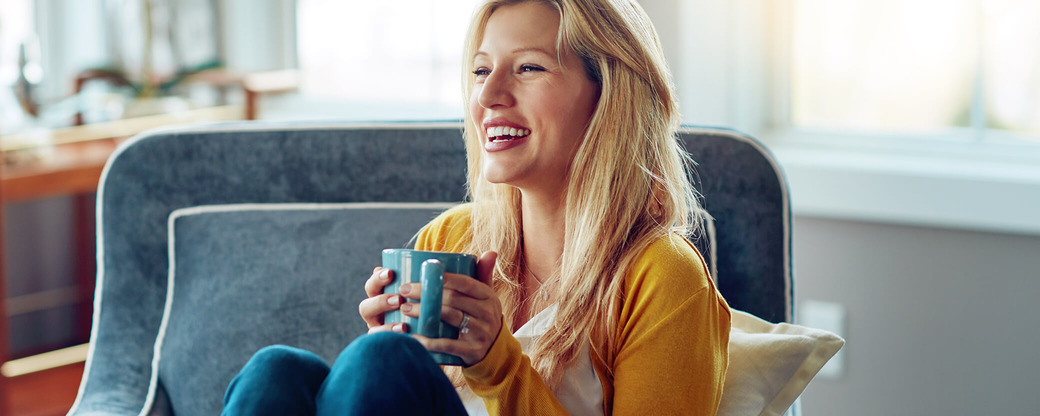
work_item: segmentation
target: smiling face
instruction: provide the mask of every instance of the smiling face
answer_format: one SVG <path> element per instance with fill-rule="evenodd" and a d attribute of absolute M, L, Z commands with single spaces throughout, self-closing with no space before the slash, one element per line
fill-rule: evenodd
<path fill-rule="evenodd" d="M 475 77 L 469 102 L 469 110 L 483 148 L 483 175 L 489 182 L 513 185 L 525 191 L 549 192 L 561 195 L 566 186 L 566 175 L 598 100 L 599 86 L 587 78 L 582 61 L 569 50 L 557 51 L 557 36 L 560 20 L 559 13 L 549 5 L 533 1 L 497 8 L 487 22 L 482 40 L 473 60 L 472 67 Z"/>

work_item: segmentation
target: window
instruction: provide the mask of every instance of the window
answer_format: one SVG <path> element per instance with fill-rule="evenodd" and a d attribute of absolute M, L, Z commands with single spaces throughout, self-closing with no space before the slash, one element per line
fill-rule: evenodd
<path fill-rule="evenodd" d="M 0 135 L 17 129 L 24 122 L 26 110 L 15 95 L 15 85 L 22 78 L 30 84 L 37 84 L 42 76 L 42 71 L 38 64 L 39 52 L 35 37 L 33 35 L 33 0 L 4 0 L 0 5 Z"/>
<path fill-rule="evenodd" d="M 1040 141 L 1040 46 L 1040 3 L 1032 0 L 857 0 L 794 0 L 791 25 L 789 121 L 793 127 L 910 133 L 941 134 L 959 128 L 969 128 L 979 137 L 984 132 L 1008 133 Z"/>
<path fill-rule="evenodd" d="M 447 113 L 458 119 L 462 115 L 461 84 L 462 47 L 470 16 L 477 2 L 473 0 L 405 0 L 390 2 L 345 2 L 337 0 L 299 0 L 297 4 L 297 41 L 299 64 L 303 77 L 301 92 L 308 96 L 363 103 L 367 106 L 447 108 Z"/>
<path fill-rule="evenodd" d="M 762 36 L 735 36 L 738 105 L 732 107 L 738 116 L 757 103 L 766 109 L 739 128 L 758 134 L 769 146 L 786 172 L 794 215 L 947 228 L 1035 234 L 1040 228 L 1034 195 L 1040 195 L 1040 24 L 1040 4 L 1032 0 L 842 0 L 779 0 L 766 6 L 737 8 L 736 19 L 746 28 L 761 29 Z M 748 88 L 740 83 L 755 85 L 755 76 L 762 80 L 760 88 Z"/>

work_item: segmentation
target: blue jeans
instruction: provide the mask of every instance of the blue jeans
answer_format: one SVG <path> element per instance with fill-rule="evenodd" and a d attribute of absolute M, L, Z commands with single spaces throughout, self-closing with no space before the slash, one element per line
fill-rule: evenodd
<path fill-rule="evenodd" d="M 465 410 L 453 386 L 423 346 L 409 336 L 395 333 L 379 333 L 361 336 L 344 349 L 331 368 L 316 354 L 297 348 L 279 345 L 266 347 L 258 351 L 231 382 L 224 397 L 224 415 L 369 415 L 392 414 L 435 415 L 467 415 Z"/>

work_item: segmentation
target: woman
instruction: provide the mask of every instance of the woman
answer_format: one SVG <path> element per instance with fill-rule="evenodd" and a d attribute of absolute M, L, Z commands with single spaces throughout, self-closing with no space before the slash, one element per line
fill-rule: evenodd
<path fill-rule="evenodd" d="M 394 309 L 417 318 L 419 308 L 403 298 L 418 300 L 418 286 L 403 284 L 400 295 L 381 292 L 395 276 L 378 267 L 365 285 L 369 297 L 358 306 L 372 334 L 360 338 L 345 350 L 318 391 L 344 388 L 326 396 L 357 397 L 339 405 L 355 408 L 360 400 L 372 405 L 376 394 L 336 374 L 370 374 L 364 354 L 405 355 L 385 352 L 394 345 L 415 359 L 392 360 L 410 366 L 394 376 L 379 368 L 380 383 L 406 384 L 421 394 L 391 394 L 388 401 L 407 409 L 439 407 L 430 413 L 462 413 L 450 383 L 421 352 L 430 350 L 462 356 L 465 367 L 447 370 L 469 412 L 497 414 L 628 414 L 654 412 L 669 414 L 715 414 L 719 403 L 727 361 L 729 308 L 710 280 L 702 258 L 685 238 L 699 222 L 699 209 L 686 176 L 683 153 L 675 137 L 678 114 L 670 79 L 654 29 L 642 9 L 632 0 L 489 0 L 477 9 L 466 43 L 464 89 L 469 105 L 465 128 L 471 202 L 448 211 L 420 231 L 416 249 L 481 254 L 477 279 L 446 275 L 442 320 L 467 329 L 457 340 L 402 336 L 403 324 L 382 324 L 382 315 Z M 324 412 L 320 396 L 316 410 Z"/>

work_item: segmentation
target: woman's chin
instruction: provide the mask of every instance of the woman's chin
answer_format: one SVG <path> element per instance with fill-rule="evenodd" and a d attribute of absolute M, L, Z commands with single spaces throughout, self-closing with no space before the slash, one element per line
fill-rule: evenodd
<path fill-rule="evenodd" d="M 500 169 L 496 167 L 486 168 L 483 171 L 484 179 L 493 184 L 502 185 L 507 185 L 519 188 L 524 188 L 523 184 L 530 185 L 529 181 L 524 181 L 525 175 L 521 175 L 514 170 L 504 169 Z"/>
<path fill-rule="evenodd" d="M 493 170 L 485 169 L 483 175 L 486 180 L 491 183 L 496 184 L 510 184 L 509 176 L 497 171 Z"/>

